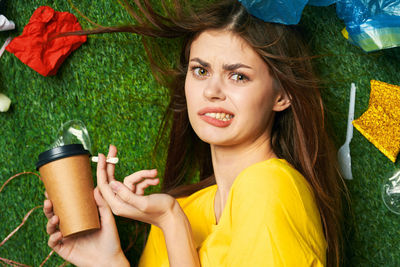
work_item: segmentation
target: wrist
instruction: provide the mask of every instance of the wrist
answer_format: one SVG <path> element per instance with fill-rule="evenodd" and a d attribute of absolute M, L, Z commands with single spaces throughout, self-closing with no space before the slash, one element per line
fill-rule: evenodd
<path fill-rule="evenodd" d="M 129 261 L 127 259 L 122 251 L 116 255 L 112 260 L 107 263 L 108 266 L 117 267 L 129 267 L 130 265 Z"/>
<path fill-rule="evenodd" d="M 176 199 L 174 203 L 171 207 L 165 214 L 161 220 L 159 225 L 157 225 L 163 232 L 168 231 L 172 228 L 175 227 L 180 224 L 185 223 L 187 222 L 187 218 L 185 214 Z"/>
<path fill-rule="evenodd" d="M 199 256 L 198 256 L 196 243 L 195 243 L 190 223 L 186 215 L 176 200 L 175 203 L 166 215 L 160 228 L 162 230 L 166 244 L 166 245 L 170 266 L 200 266 Z"/>

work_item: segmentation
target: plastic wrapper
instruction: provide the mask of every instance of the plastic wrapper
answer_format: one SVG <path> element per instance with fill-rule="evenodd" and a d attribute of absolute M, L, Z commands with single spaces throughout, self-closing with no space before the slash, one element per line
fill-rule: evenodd
<path fill-rule="evenodd" d="M 328 6 L 337 2 L 337 0 L 310 0 L 309 2 L 308 0 L 308 5 L 315 6 Z"/>
<path fill-rule="evenodd" d="M 371 80 L 371 88 L 368 108 L 360 117 L 353 121 L 353 125 L 358 131 L 387 157 L 394 163 L 400 151 L 400 109 L 398 108 L 400 104 L 400 86 L 390 84 L 375 80 Z"/>
<path fill-rule="evenodd" d="M 71 53 L 82 45 L 87 40 L 87 36 L 68 36 L 52 39 L 61 33 L 82 30 L 81 26 L 74 15 L 68 12 L 59 12 L 47 6 L 43 6 L 36 9 L 32 15 L 27 25 L 25 26 L 21 35 L 14 38 L 6 48 L 7 51 L 13 54 L 24 63 L 43 76 L 55 75 L 63 62 Z"/>
<path fill-rule="evenodd" d="M 319 6 L 326 6 L 334 3 L 337 0 L 285 0 L 239 0 L 246 9 L 254 16 L 267 22 L 271 22 L 284 24 L 289 25 L 297 24 L 300 20 L 302 12 L 304 8 L 307 4 Z"/>
<path fill-rule="evenodd" d="M 348 40 L 352 43 L 358 46 L 367 52 L 400 46 L 400 0 L 338 0 L 336 4 L 337 12 L 338 16 L 344 20 L 348 34 Z"/>

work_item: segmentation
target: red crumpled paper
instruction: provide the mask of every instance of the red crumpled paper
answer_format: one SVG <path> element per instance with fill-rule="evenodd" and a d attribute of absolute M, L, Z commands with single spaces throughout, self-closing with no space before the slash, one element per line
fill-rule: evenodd
<path fill-rule="evenodd" d="M 15 37 L 5 49 L 12 53 L 24 63 L 39 73 L 44 76 L 55 75 L 58 69 L 69 54 L 81 46 L 87 40 L 87 36 L 72 36 L 60 37 L 52 40 L 50 39 L 58 34 L 65 32 L 77 31 L 82 29 L 79 23 L 74 15 L 68 12 L 58 12 L 47 6 L 43 6 L 36 9 L 33 14 L 28 23 L 25 27 L 21 36 Z"/>

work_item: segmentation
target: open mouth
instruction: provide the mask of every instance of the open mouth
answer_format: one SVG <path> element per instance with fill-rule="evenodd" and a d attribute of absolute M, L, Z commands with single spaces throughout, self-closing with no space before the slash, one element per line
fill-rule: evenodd
<path fill-rule="evenodd" d="M 208 112 L 203 115 L 209 117 L 222 121 L 230 121 L 234 116 L 233 114 L 223 113 L 216 113 L 212 112 Z"/>

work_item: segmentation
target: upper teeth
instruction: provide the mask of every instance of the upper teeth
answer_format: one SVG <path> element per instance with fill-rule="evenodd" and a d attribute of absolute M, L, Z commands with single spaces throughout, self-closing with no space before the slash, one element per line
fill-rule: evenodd
<path fill-rule="evenodd" d="M 205 113 L 205 116 L 207 116 L 218 119 L 218 120 L 227 121 L 233 118 L 233 115 L 224 113 Z"/>

